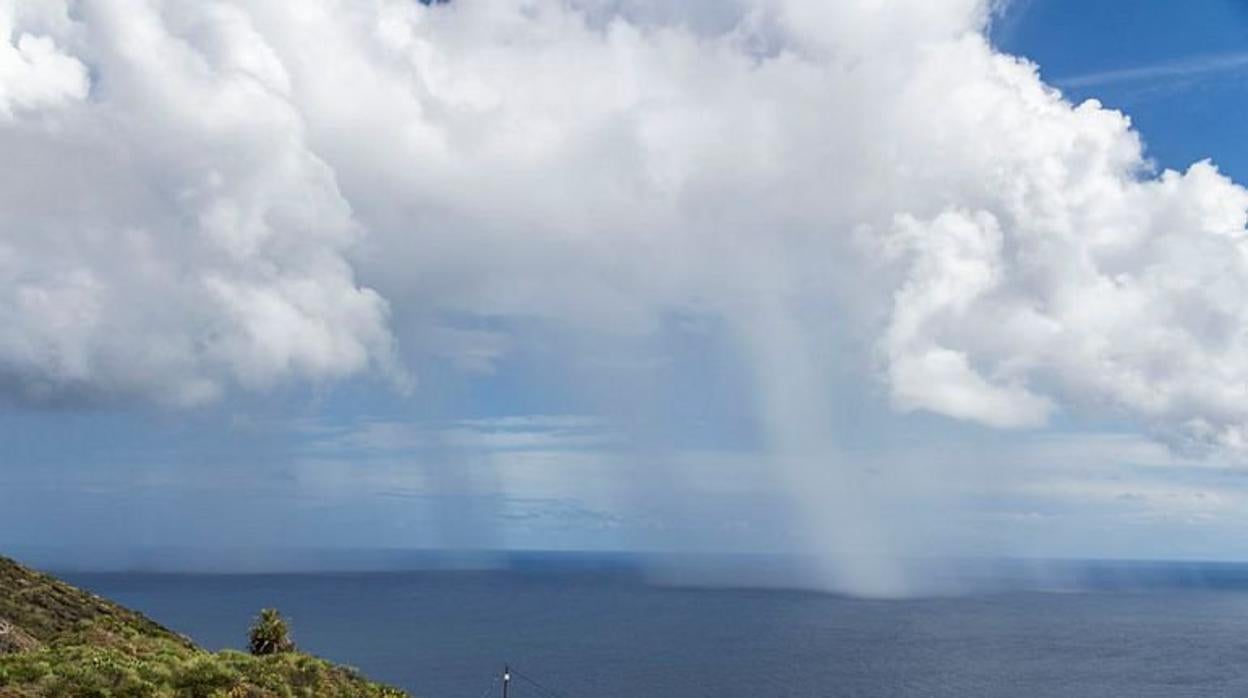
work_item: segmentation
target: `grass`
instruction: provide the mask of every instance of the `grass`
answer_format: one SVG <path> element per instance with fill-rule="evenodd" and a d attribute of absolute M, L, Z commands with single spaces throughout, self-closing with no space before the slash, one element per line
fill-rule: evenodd
<path fill-rule="evenodd" d="M 402 697 L 405 692 L 369 681 L 353 670 L 304 653 L 288 651 L 259 657 L 235 651 L 209 652 L 140 614 L 0 556 L 0 698 L 115 698 L 144 697 L 212 698 L 343 697 Z"/>

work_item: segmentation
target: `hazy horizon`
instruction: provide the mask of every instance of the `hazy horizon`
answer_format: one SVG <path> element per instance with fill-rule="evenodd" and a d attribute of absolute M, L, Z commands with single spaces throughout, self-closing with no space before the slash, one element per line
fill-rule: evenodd
<path fill-rule="evenodd" d="M 254 565 L 307 550 L 600 550 L 700 555 L 799 554 L 813 587 L 874 598 L 919 594 L 956 576 L 945 560 L 1248 560 L 1248 273 L 1247 6 L 1230 0 L 1166 3 L 970 0 L 665 2 L 633 0 L 203 2 L 0 1 L 0 298 L 0 548 L 170 565 L 197 550 L 201 563 Z"/>

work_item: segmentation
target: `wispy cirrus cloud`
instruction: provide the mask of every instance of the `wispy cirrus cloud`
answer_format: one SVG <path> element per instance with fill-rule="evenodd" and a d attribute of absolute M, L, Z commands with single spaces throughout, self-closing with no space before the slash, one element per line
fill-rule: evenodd
<path fill-rule="evenodd" d="M 1126 83 L 1135 83 L 1149 81 L 1183 81 L 1201 77 L 1241 70 L 1248 68 L 1248 51 L 1198 56 L 1131 67 L 1100 71 L 1052 79 L 1055 85 L 1062 88 L 1083 88 Z"/>

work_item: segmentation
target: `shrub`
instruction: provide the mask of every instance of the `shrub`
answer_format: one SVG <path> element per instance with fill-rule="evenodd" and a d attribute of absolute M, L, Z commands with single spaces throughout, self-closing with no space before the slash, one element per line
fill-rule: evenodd
<path fill-rule="evenodd" d="M 242 678 L 239 672 L 222 662 L 214 655 L 203 654 L 190 659 L 181 666 L 172 682 L 180 694 L 194 698 L 207 698 L 237 687 Z"/>
<path fill-rule="evenodd" d="M 294 651 L 295 646 L 289 635 L 289 629 L 285 620 L 276 609 L 268 608 L 261 610 L 251 626 L 249 633 L 249 650 L 253 655 L 260 656 Z"/>

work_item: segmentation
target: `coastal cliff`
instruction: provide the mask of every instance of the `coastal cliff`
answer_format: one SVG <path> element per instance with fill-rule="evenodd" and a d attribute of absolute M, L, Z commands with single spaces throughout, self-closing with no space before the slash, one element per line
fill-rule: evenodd
<path fill-rule="evenodd" d="M 148 697 L 153 696 L 181 698 L 323 696 L 401 697 L 407 695 L 397 689 L 371 682 L 351 669 L 297 651 L 257 656 L 230 650 L 212 653 L 139 613 L 0 556 L 0 698 Z"/>

